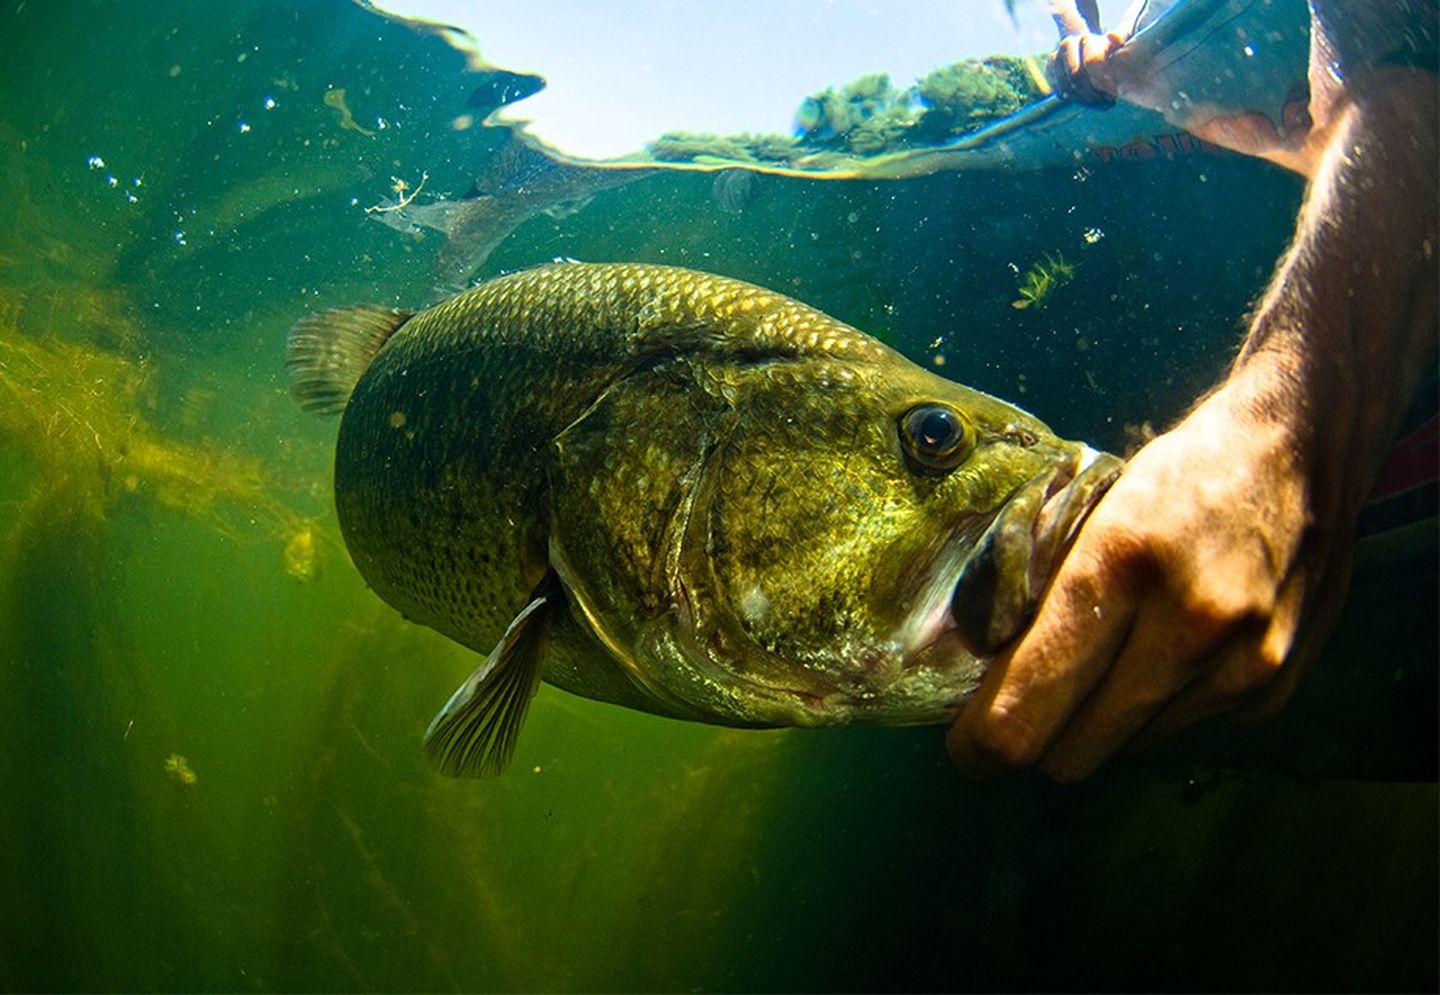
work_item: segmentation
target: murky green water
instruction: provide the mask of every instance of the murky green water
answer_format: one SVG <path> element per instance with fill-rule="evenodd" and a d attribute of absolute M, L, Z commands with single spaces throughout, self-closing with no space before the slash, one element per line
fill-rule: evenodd
<path fill-rule="evenodd" d="M 363 588 L 340 546 L 328 492 L 333 425 L 302 416 L 287 399 L 281 363 L 286 329 L 306 309 L 361 300 L 412 305 L 428 300 L 436 240 L 405 237 L 362 216 L 399 174 L 462 193 L 495 137 L 449 126 L 468 93 L 456 54 L 344 3 L 9 3 L 0 14 L 8 54 L 0 82 L 0 985 L 8 989 L 443 990 L 1162 988 L 1433 988 L 1436 982 L 1435 573 L 1433 542 L 1362 558 L 1350 611 L 1322 670 L 1284 720 L 1256 733 L 1212 729 L 1066 790 L 1025 777 L 977 786 L 949 769 L 938 729 L 742 732 L 656 719 L 542 689 L 508 775 L 485 783 L 448 782 L 425 766 L 418 735 L 474 659 L 438 635 L 409 625 Z M 1063 434 L 1122 450 L 1145 421 L 1162 426 L 1219 372 L 1289 230 L 1302 189 L 1282 172 L 1232 156 L 1200 155 L 1033 173 L 947 175 L 880 185 L 763 178 L 740 214 L 717 210 L 708 176 L 671 174 L 601 193 L 580 213 L 529 220 L 486 263 L 486 274 L 560 257 L 681 263 L 773 286 L 876 333 L 952 377 L 1031 407 Z M 1015 310 L 1018 270 L 1060 251 L 1078 270 L 1045 308 Z M 373 138 L 344 128 L 323 94 L 340 86 L 358 120 L 388 122 Z M 180 754 L 196 777 L 187 787 L 165 763 Z"/>

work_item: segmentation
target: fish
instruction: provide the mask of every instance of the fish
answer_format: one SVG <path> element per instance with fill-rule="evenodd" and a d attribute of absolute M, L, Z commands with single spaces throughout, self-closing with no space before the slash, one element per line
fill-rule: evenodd
<path fill-rule="evenodd" d="M 601 168 L 566 164 L 533 149 L 512 134 L 507 136 L 462 197 L 404 204 L 391 200 L 382 201 L 382 209 L 366 216 L 408 235 L 427 228 L 441 232 L 447 237 L 435 257 L 435 288 L 446 295 L 466 288 L 494 250 L 522 224 L 540 213 L 561 218 L 582 208 L 599 191 L 624 186 L 650 176 L 656 170 L 635 168 Z"/>
<path fill-rule="evenodd" d="M 670 717 L 738 727 L 819 726 L 859 722 L 903 725 L 948 722 L 977 687 L 988 660 L 1023 629 L 1047 580 L 1091 506 L 1120 470 L 1118 459 L 1056 435 L 1032 414 L 923 369 L 869 335 L 798 301 L 743 281 L 672 266 L 562 261 L 497 277 L 418 312 L 363 305 L 308 314 L 292 327 L 285 355 L 291 393 L 303 409 L 340 416 L 333 467 L 336 515 L 353 563 L 375 594 L 405 615 L 484 656 L 425 731 L 425 753 L 444 775 L 475 777 L 502 771 L 540 680 L 577 695 Z"/>

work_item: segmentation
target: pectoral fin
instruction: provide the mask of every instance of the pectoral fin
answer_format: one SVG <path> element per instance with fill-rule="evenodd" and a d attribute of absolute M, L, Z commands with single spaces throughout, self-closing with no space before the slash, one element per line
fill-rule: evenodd
<path fill-rule="evenodd" d="M 426 754 L 443 774 L 456 777 L 482 777 L 500 774 L 513 753 L 517 736 L 540 679 L 542 652 L 552 612 L 563 607 L 563 591 L 552 573 L 537 588 L 530 602 L 518 613 L 490 654 L 457 690 L 427 728 L 424 739 Z"/>

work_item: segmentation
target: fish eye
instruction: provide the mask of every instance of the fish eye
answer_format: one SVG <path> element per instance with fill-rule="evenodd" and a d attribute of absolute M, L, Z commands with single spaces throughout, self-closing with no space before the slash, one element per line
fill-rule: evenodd
<path fill-rule="evenodd" d="M 956 468 L 966 458 L 973 447 L 973 434 L 967 421 L 961 413 L 948 405 L 936 403 L 928 403 L 914 407 L 901 417 L 899 425 L 901 440 L 905 453 L 913 468 L 922 473 L 946 473 Z"/>

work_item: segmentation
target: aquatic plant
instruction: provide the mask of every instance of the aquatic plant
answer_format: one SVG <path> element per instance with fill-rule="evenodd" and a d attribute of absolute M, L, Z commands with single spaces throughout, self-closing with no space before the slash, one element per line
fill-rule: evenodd
<path fill-rule="evenodd" d="M 164 760 L 163 769 L 168 779 L 177 790 L 187 790 L 193 788 L 198 782 L 198 777 L 190 765 L 186 757 L 177 753 L 172 753 Z"/>
<path fill-rule="evenodd" d="M 1062 254 L 1056 252 L 1033 264 L 1022 276 L 1017 299 L 1011 302 L 1014 309 L 1043 308 L 1054 291 L 1072 279 L 1074 274 L 1074 265 L 1065 260 Z"/>
<path fill-rule="evenodd" d="M 261 528 L 260 537 L 285 542 L 285 572 L 303 582 L 318 574 L 317 526 L 271 493 L 266 470 L 257 458 L 219 447 L 212 442 L 187 442 L 165 436 L 146 416 L 159 406 L 150 363 L 90 344 L 52 335 L 31 337 L 7 322 L 0 324 L 0 454 L 14 455 L 29 471 L 29 486 L 19 499 L 5 536 L 11 548 L 25 542 L 26 531 L 60 515 L 79 528 L 93 528 L 105 520 L 109 508 L 123 499 L 141 499 L 206 521 L 227 537 L 240 538 Z M 202 419 L 195 409 L 205 404 L 202 393 L 185 392 L 179 403 L 179 422 Z M 21 308 L 14 298 L 0 293 L 0 315 L 12 316 Z"/>
<path fill-rule="evenodd" d="M 339 127 L 343 130 L 350 130 L 371 138 L 376 137 L 374 132 L 359 125 L 347 104 L 346 88 L 330 88 L 323 94 L 323 101 L 325 105 L 335 110 L 339 115 Z"/>

